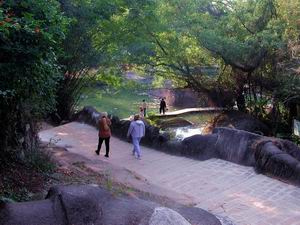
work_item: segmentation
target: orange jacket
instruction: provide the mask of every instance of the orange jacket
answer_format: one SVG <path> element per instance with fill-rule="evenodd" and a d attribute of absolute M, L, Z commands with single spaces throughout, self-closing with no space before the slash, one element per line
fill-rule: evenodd
<path fill-rule="evenodd" d="M 111 135 L 111 130 L 109 126 L 111 125 L 111 123 L 110 119 L 106 117 L 102 117 L 99 121 L 99 137 L 104 138 L 110 137 Z M 106 124 L 107 124 L 109 128 L 107 129 L 109 130 L 106 130 L 104 129 L 105 125 Z"/>

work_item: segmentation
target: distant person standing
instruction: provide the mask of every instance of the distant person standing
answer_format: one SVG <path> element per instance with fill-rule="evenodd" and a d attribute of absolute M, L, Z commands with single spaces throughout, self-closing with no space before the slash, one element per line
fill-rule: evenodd
<path fill-rule="evenodd" d="M 109 157 L 109 152 L 110 148 L 109 144 L 111 135 L 111 128 L 110 130 L 111 121 L 108 117 L 108 116 L 107 112 L 104 112 L 99 120 L 99 136 L 98 147 L 96 151 L 95 151 L 97 155 L 99 155 L 103 141 L 105 141 L 106 151 L 105 157 Z"/>
<path fill-rule="evenodd" d="M 139 108 L 139 114 L 140 118 L 144 118 L 144 110 L 142 106 Z"/>
<path fill-rule="evenodd" d="M 160 106 L 159 111 L 160 115 L 161 113 L 165 114 L 166 108 L 166 103 L 163 97 L 160 102 Z"/>
<path fill-rule="evenodd" d="M 146 117 L 147 104 L 144 98 L 142 101 L 142 106 L 144 114 L 144 117 Z"/>
<path fill-rule="evenodd" d="M 136 159 L 141 159 L 141 155 L 140 144 L 141 138 L 145 136 L 145 126 L 143 121 L 141 120 L 139 115 L 136 115 L 135 114 L 134 119 L 130 124 L 127 134 L 127 138 L 130 138 L 131 135 L 133 146 L 134 146 L 133 151 L 133 155 L 134 155 L 138 158 Z"/>

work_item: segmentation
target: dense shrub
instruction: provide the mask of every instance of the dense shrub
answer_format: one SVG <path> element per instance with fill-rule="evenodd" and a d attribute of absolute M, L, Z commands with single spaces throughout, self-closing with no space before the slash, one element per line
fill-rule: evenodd
<path fill-rule="evenodd" d="M 10 156 L 15 156 L 20 154 L 14 154 L 26 149 L 35 148 L 36 132 L 35 120 L 40 116 L 44 115 L 54 109 L 55 105 L 55 95 L 58 81 L 61 77 L 60 68 L 57 64 L 57 56 L 61 50 L 60 44 L 64 37 L 64 32 L 68 21 L 61 12 L 59 3 L 55 0 L 43 1 L 45 0 L 9 0 L 0 2 L 0 111 L 1 118 L 0 123 L 1 128 L 0 135 L 0 152 L 2 160 Z M 19 149 L 13 153 L 13 149 Z"/>

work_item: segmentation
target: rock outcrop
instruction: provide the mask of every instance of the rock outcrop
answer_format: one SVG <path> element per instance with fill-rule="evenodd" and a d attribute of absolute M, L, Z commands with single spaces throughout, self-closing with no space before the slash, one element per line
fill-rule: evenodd
<path fill-rule="evenodd" d="M 213 122 L 209 126 L 209 127 L 205 129 L 212 131 L 214 128 L 221 127 L 236 128 L 234 129 L 242 130 L 262 135 L 269 135 L 270 133 L 270 128 L 269 128 L 263 123 L 259 120 L 248 114 L 238 111 L 226 111 L 219 115 L 214 118 Z"/>
<path fill-rule="evenodd" d="M 208 135 L 197 135 L 184 139 L 182 143 L 182 147 L 184 150 L 180 154 L 203 160 L 213 158 L 219 158 L 239 164 L 247 166 L 251 166 L 255 168 L 257 172 L 263 173 L 300 184 L 300 147 L 289 141 L 280 139 L 267 137 L 236 129 L 224 128 L 215 128 L 212 134 Z"/>
<path fill-rule="evenodd" d="M 162 207 L 158 207 L 156 208 L 155 208 L 153 213 L 149 221 L 149 225 L 161 225 L 162 223 L 162 221 L 164 221 L 164 225 L 191 225 L 185 218 L 175 211 L 168 208 Z"/>
<path fill-rule="evenodd" d="M 154 225 L 158 224 L 163 225 L 221 225 L 218 219 L 211 214 L 199 208 L 180 206 L 172 209 L 164 207 L 156 203 L 126 196 L 120 197 L 116 197 L 106 190 L 94 185 L 81 185 L 77 186 L 74 185 L 70 186 L 59 186 L 51 188 L 45 200 L 20 203 L 10 203 L 1 205 L 0 210 L 0 225 L 81 225 Z"/>

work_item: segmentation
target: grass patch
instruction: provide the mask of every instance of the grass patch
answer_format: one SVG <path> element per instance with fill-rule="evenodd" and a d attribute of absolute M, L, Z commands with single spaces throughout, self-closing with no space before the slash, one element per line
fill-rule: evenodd
<path fill-rule="evenodd" d="M 154 100 L 147 95 L 146 90 L 131 89 L 125 89 L 113 90 L 106 88 L 101 88 L 91 87 L 85 89 L 80 101 L 79 106 L 81 108 L 85 106 L 91 106 L 95 107 L 99 111 L 105 111 L 109 113 L 117 116 L 121 118 L 126 118 L 134 114 L 139 113 L 139 108 L 142 103 L 142 101 L 144 98 L 150 107 L 149 112 L 157 111 L 157 109 Z"/>
<path fill-rule="evenodd" d="M 56 166 L 55 167 L 55 163 L 52 161 L 51 156 L 49 152 L 44 152 L 39 149 L 37 150 L 32 151 L 28 154 L 27 152 L 25 162 L 27 166 L 28 167 L 35 171 L 42 173 L 49 173 L 54 171 Z"/>

